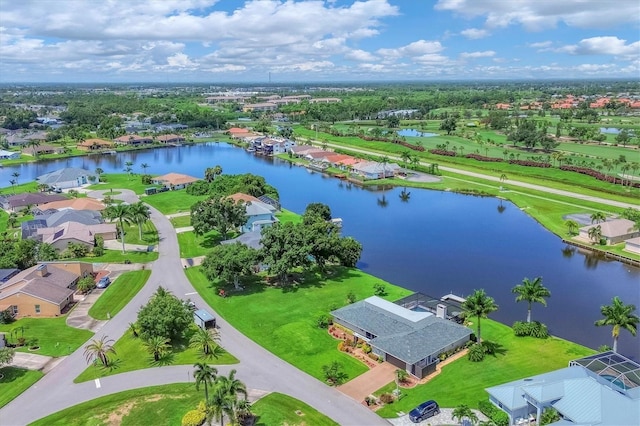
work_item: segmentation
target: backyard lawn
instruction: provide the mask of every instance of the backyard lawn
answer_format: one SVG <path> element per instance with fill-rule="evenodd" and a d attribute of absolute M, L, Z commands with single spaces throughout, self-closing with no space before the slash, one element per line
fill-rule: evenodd
<path fill-rule="evenodd" d="M 7 339 L 10 343 L 15 343 L 18 338 L 24 337 L 28 343 L 33 339 L 37 339 L 37 344 L 40 348 L 32 353 L 56 357 L 68 355 L 74 351 L 89 339 L 94 334 L 87 330 L 73 328 L 66 325 L 66 315 L 56 318 L 22 318 L 10 324 L 0 324 L 0 332 L 5 332 Z M 30 352 L 26 346 L 16 349 L 22 352 Z"/>
<path fill-rule="evenodd" d="M 303 402 L 289 396 L 279 393 L 274 393 L 269 394 L 257 401 L 252 406 L 252 412 L 257 417 L 255 425 L 260 426 L 283 425 L 308 425 L 321 426 L 338 425 L 327 417 Z"/>
<path fill-rule="evenodd" d="M 104 320 L 108 319 L 108 314 L 113 318 L 120 310 L 126 306 L 129 302 L 145 284 L 151 273 L 149 269 L 148 270 L 134 271 L 126 272 L 121 275 L 109 286 L 92 306 L 89 311 L 89 315 L 95 319 Z"/>
<path fill-rule="evenodd" d="M 191 219 L 190 215 L 187 215 L 183 216 L 178 216 L 170 219 L 171 222 L 174 228 L 180 228 L 187 227 L 191 226 Z"/>
<path fill-rule="evenodd" d="M 35 371 L 12 367 L 4 367 L 0 369 L 0 375 L 5 376 L 0 381 L 0 407 L 2 407 L 18 396 L 41 378 L 44 374 L 39 371 Z"/>
<path fill-rule="evenodd" d="M 98 378 L 131 371 L 167 365 L 192 365 L 198 362 L 203 362 L 197 349 L 188 347 L 188 338 L 178 344 L 162 359 L 158 362 L 155 362 L 152 355 L 147 352 L 142 340 L 138 338 L 134 338 L 130 331 L 129 331 L 115 343 L 114 348 L 117 354 L 109 356 L 113 361 L 112 366 L 106 369 L 99 365 L 90 365 L 79 376 L 74 379 L 74 382 L 78 383 Z M 219 358 L 210 360 L 207 362 L 213 365 L 234 364 L 239 362 L 232 354 L 226 353 Z"/>
<path fill-rule="evenodd" d="M 88 188 L 92 190 L 105 190 L 114 189 L 114 194 L 116 189 L 128 189 L 133 191 L 137 194 L 143 194 L 146 187 L 157 187 L 157 185 L 143 184 L 140 175 L 118 174 L 103 174 L 100 179 L 105 181 L 88 186 Z M 108 191 L 104 195 L 111 195 Z"/>
<path fill-rule="evenodd" d="M 338 341 L 334 339 L 324 330 L 319 329 L 316 325 L 317 317 L 347 304 L 347 294 L 352 291 L 358 300 L 374 295 L 374 283 L 385 283 L 388 295 L 384 297 L 394 301 L 412 293 L 411 291 L 386 283 L 357 269 L 337 268 L 331 279 L 322 279 L 311 273 L 305 275 L 305 282 L 295 287 L 277 288 L 268 286 L 262 283 L 243 283 L 245 290 L 239 294 L 229 289 L 227 298 L 218 297 L 215 289 L 208 281 L 199 268 L 195 267 L 185 271 L 193 286 L 211 307 L 241 332 L 274 354 L 320 380 L 324 380 L 321 367 L 335 360 L 343 364 L 345 372 L 352 378 L 366 371 L 366 367 L 359 361 L 337 350 Z"/>
<path fill-rule="evenodd" d="M 189 258 L 207 255 L 211 248 L 219 244 L 219 242 L 223 240 L 219 233 L 215 230 L 207 233 L 201 236 L 196 235 L 193 231 L 182 232 L 177 234 L 178 241 L 180 248 L 180 258 Z M 235 237 L 235 234 L 230 234 L 229 238 Z"/>
<path fill-rule="evenodd" d="M 181 212 L 189 212 L 192 205 L 199 201 L 207 198 L 207 196 L 197 196 L 188 194 L 185 190 L 178 190 L 174 191 L 169 191 L 144 197 L 143 201 L 159 210 L 162 214 L 173 214 Z"/>
<path fill-rule="evenodd" d="M 476 363 L 470 362 L 466 356 L 459 359 L 444 367 L 441 373 L 425 384 L 411 389 L 402 389 L 403 398 L 378 410 L 377 413 L 383 417 L 389 418 L 396 417 L 399 411 L 407 412 L 425 400 L 435 399 L 441 407 L 456 407 L 462 403 L 477 409 L 479 401 L 489 398 L 485 388 L 566 367 L 569 361 L 595 353 L 595 351 L 569 341 L 555 338 L 543 340 L 530 337 L 515 337 L 511 328 L 498 322 L 490 320 L 482 320 L 482 335 L 484 339 L 499 343 L 506 353 L 493 357 L 488 355 L 483 362 Z M 391 383 L 375 393 L 390 392 L 395 389 L 395 383 Z"/>
<path fill-rule="evenodd" d="M 302 220 L 302 216 L 294 212 L 284 209 L 280 209 L 282 210 L 275 215 L 279 220 L 282 223 L 292 222 L 293 223 L 300 223 Z"/>

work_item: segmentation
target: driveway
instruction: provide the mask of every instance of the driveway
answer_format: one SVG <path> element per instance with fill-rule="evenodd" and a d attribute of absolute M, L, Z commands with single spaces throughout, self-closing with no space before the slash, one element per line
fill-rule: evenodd
<path fill-rule="evenodd" d="M 338 387 L 337 389 L 352 398 L 358 402 L 362 402 L 368 396 L 389 383 L 395 380 L 395 372 L 398 368 L 387 362 L 377 365 L 368 371 L 361 375 Z"/>
<path fill-rule="evenodd" d="M 456 419 L 455 421 L 452 417 L 453 409 L 449 408 L 440 408 L 440 414 L 424 420 L 417 424 L 423 425 L 441 426 L 450 425 L 458 425 L 461 423 Z M 389 419 L 390 423 L 395 426 L 415 426 L 416 424 L 410 421 L 408 414 L 406 414 L 394 419 Z M 477 410 L 473 410 L 480 421 L 488 421 L 487 417 Z"/>
<path fill-rule="evenodd" d="M 104 291 L 104 289 L 94 289 L 91 293 L 84 296 L 71 311 L 67 317 L 66 321 L 67 325 L 76 328 L 89 330 L 95 333 L 102 328 L 107 321 L 98 320 L 91 317 L 88 312 L 89 310 Z"/>

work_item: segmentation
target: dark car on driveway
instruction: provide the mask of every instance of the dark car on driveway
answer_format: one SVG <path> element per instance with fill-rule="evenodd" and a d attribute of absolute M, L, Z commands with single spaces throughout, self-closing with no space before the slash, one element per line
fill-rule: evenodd
<path fill-rule="evenodd" d="M 409 415 L 410 420 L 414 423 L 418 423 L 426 419 L 436 415 L 440 413 L 439 406 L 437 402 L 433 400 L 429 400 L 421 404 L 410 412 Z"/>

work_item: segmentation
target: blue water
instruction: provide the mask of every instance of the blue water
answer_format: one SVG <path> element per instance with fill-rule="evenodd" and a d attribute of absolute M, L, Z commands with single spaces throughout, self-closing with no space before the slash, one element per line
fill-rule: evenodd
<path fill-rule="evenodd" d="M 396 132 L 400 136 L 423 137 L 431 137 L 438 136 L 438 134 L 434 133 L 426 132 L 422 132 L 416 129 L 403 129 Z"/>
<path fill-rule="evenodd" d="M 610 382 L 623 389 L 627 389 L 626 388 L 625 384 L 614 376 L 610 375 L 601 375 L 601 376 Z"/>
<path fill-rule="evenodd" d="M 592 324 L 601 317 L 600 306 L 609 303 L 616 294 L 626 303 L 640 306 L 640 269 L 586 254 L 567 246 L 513 204 L 495 199 L 408 188 L 411 195 L 407 203 L 399 199 L 401 188 L 390 189 L 378 188 L 363 189 L 277 159 L 258 157 L 222 142 L 122 153 L 112 156 L 89 156 L 0 168 L 0 180 L 7 187 L 14 171 L 20 172 L 19 182 L 31 181 L 38 175 L 64 167 L 83 167 L 90 170 L 100 167 L 107 172 L 122 172 L 127 161 L 133 161 L 135 172 L 140 173 L 142 163 L 150 164 L 149 173 L 162 174 L 173 171 L 203 178 L 205 168 L 220 164 L 224 173 L 252 173 L 263 176 L 280 191 L 282 206 L 301 214 L 309 202 L 321 202 L 330 205 L 334 217 L 343 217 L 343 234 L 353 236 L 363 244 L 364 250 L 358 266 L 367 272 L 401 286 L 437 297 L 450 293 L 465 295 L 481 287 L 495 299 L 500 309 L 489 316 L 510 325 L 515 320 L 526 320 L 526 303 L 517 303 L 510 289 L 527 277 L 541 276 L 552 294 L 546 308 L 538 304 L 533 306 L 533 319 L 547 323 L 551 333 L 593 347 L 612 343 L 610 327 L 596 327 Z M 619 352 L 640 359 L 640 342 L 623 329 L 619 342 Z"/>
<path fill-rule="evenodd" d="M 600 130 L 601 133 L 614 134 L 619 134 L 621 130 L 617 128 L 601 127 Z"/>

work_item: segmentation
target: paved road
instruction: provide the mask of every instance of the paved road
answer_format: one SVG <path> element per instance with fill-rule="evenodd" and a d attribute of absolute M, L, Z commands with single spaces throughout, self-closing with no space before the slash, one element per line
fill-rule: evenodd
<path fill-rule="evenodd" d="M 280 359 L 255 343 L 230 326 L 224 319 L 218 318 L 223 346 L 240 360 L 240 365 L 217 367 L 222 374 L 233 368 L 238 369 L 237 377 L 250 388 L 280 392 L 298 398 L 331 418 L 341 425 L 389 425 L 387 421 L 381 418 L 356 401 L 337 391 Z M 125 373 L 100 379 L 99 384 L 93 381 L 77 384 L 72 382 L 86 367 L 82 346 L 29 389 L 0 410 L 0 425 L 23 425 L 70 406 L 105 395 L 129 389 L 154 385 L 191 381 L 192 366 L 170 366 Z M 199 306 L 206 306 L 185 277 L 180 258 L 176 234 L 168 218 L 151 207 L 151 217 L 159 233 L 159 259 L 150 265 L 152 273 L 147 283 L 126 307 L 100 329 L 95 337 L 107 336 L 115 341 L 128 329 L 128 323 L 135 320 L 139 306 L 144 305 L 160 284 L 179 297 L 190 298 Z"/>
<path fill-rule="evenodd" d="M 546 186 L 508 179 L 508 183 L 509 187 L 516 186 L 531 189 L 547 193 L 559 195 L 587 201 L 595 202 L 616 207 L 627 208 L 638 208 L 640 203 L 627 203 L 594 196 L 586 195 L 568 191 L 547 187 Z M 473 172 L 445 166 L 439 166 L 440 170 L 446 171 L 458 174 L 491 181 L 503 183 L 498 176 L 493 176 L 485 174 Z M 390 155 L 348 146 L 329 143 L 326 143 L 327 146 L 334 148 L 339 148 L 343 150 L 381 157 L 386 156 L 390 159 L 395 161 L 402 162 L 401 158 Z M 430 163 L 420 162 L 421 165 L 428 166 Z M 318 144 L 320 141 L 309 141 Z"/>

